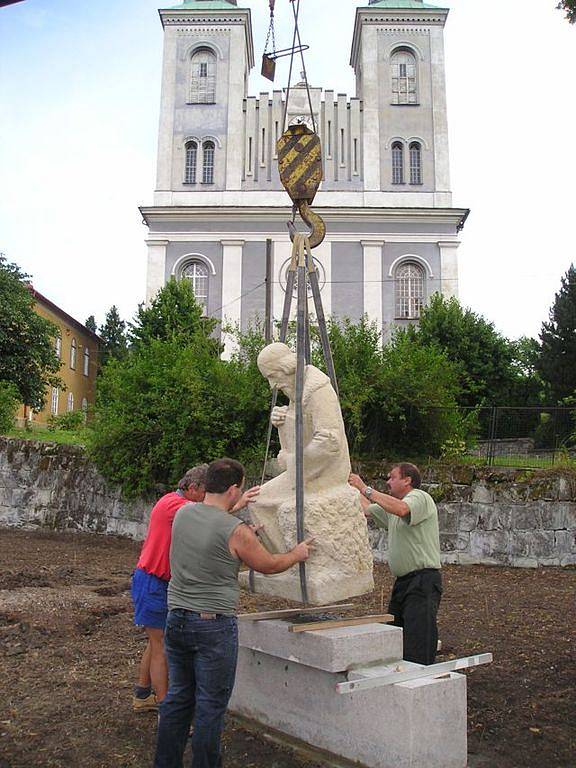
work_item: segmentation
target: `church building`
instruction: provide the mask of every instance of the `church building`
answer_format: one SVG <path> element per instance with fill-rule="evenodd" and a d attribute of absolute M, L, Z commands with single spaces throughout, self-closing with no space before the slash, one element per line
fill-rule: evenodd
<path fill-rule="evenodd" d="M 422 307 L 433 293 L 458 296 L 457 249 L 468 210 L 451 206 L 443 31 L 449 11 L 418 0 L 372 0 L 357 7 L 349 60 L 356 77 L 355 95 L 349 96 L 310 85 L 312 108 L 322 145 L 324 179 L 312 207 L 326 220 L 327 237 L 315 251 L 325 315 L 356 321 L 364 314 L 377 323 L 385 340 L 394 326 L 417 321 Z M 286 223 L 291 217 L 291 202 L 279 179 L 275 149 L 282 128 L 286 91 L 249 95 L 249 76 L 255 62 L 250 10 L 239 6 L 236 0 L 188 0 L 174 8 L 159 11 L 165 35 L 156 187 L 153 206 L 140 208 L 148 230 L 147 301 L 173 276 L 190 279 L 207 315 L 245 328 L 265 315 L 266 241 L 272 240 L 272 316 L 280 320 L 291 247 Z M 305 81 L 290 90 L 286 126 L 310 111 Z M 229 354 L 232 342 L 224 338 Z"/>

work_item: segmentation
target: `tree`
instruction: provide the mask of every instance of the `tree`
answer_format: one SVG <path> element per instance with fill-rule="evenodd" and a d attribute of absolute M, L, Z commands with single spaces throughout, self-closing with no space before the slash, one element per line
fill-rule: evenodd
<path fill-rule="evenodd" d="M 171 339 L 155 339 L 140 344 L 123 359 L 110 360 L 103 370 L 100 379 L 90 441 L 90 454 L 104 475 L 121 486 L 128 497 L 155 492 L 173 486 L 190 466 L 228 455 L 246 461 L 257 452 L 263 457 L 269 398 L 269 391 L 265 401 L 256 397 L 247 368 L 238 362 L 221 360 L 199 334 L 184 344 L 182 337 Z"/>
<path fill-rule="evenodd" d="M 214 353 L 219 353 L 221 348 L 218 342 L 210 337 L 217 324 L 216 320 L 203 317 L 203 308 L 196 300 L 191 282 L 187 280 L 177 280 L 172 278 L 158 293 L 149 306 L 139 305 L 135 320 L 130 329 L 130 340 L 135 348 L 148 344 L 153 340 L 163 340 L 192 338 L 199 333 L 212 348 Z"/>
<path fill-rule="evenodd" d="M 100 351 L 99 357 L 101 368 L 111 359 L 120 359 L 126 356 L 128 347 L 126 329 L 126 322 L 121 319 L 116 305 L 113 305 L 106 314 L 104 323 L 100 326 L 99 335 L 103 341 Z"/>
<path fill-rule="evenodd" d="M 28 276 L 21 271 L 17 265 L 8 262 L 4 256 L 0 253 L 0 381 L 10 382 L 16 386 L 21 402 L 37 410 L 43 408 L 47 388 L 62 386 L 58 373 L 61 364 L 55 353 L 55 341 L 59 331 L 55 325 L 37 314 L 34 309 L 34 299 L 27 283 Z"/>
<path fill-rule="evenodd" d="M 561 0 L 557 6 L 558 9 L 566 11 L 566 17 L 570 23 L 576 23 L 576 0 Z"/>
<path fill-rule="evenodd" d="M 96 321 L 94 315 L 90 315 L 86 320 L 84 324 L 87 329 L 94 333 L 97 333 L 97 326 Z"/>
<path fill-rule="evenodd" d="M 513 366 L 514 351 L 507 339 L 495 330 L 494 325 L 469 309 L 462 307 L 456 298 L 445 299 L 441 294 L 435 294 L 427 307 L 423 309 L 418 330 L 414 327 L 408 332 L 412 339 L 421 346 L 436 346 L 459 368 L 461 392 L 458 398 L 459 404 L 466 407 L 475 407 L 481 405 L 491 405 L 510 404 L 510 390 L 518 375 Z"/>
<path fill-rule="evenodd" d="M 537 364 L 537 369 L 548 388 L 553 402 L 558 403 L 576 393 L 576 268 L 572 264 L 561 280 L 561 287 L 550 310 L 548 322 L 544 322 L 540 333 L 541 345 L 540 354 Z"/>

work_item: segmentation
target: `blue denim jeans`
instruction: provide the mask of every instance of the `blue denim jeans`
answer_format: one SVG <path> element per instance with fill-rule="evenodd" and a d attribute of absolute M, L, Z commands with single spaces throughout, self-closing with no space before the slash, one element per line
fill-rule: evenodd
<path fill-rule="evenodd" d="M 217 768 L 221 766 L 220 743 L 225 713 L 235 680 L 238 646 L 237 618 L 217 615 L 214 619 L 201 619 L 200 614 L 180 609 L 169 611 L 165 633 L 165 648 L 169 671 L 169 690 L 160 707 L 156 754 L 153 768 L 182 768 L 183 756 L 192 720 L 194 725 L 192 740 L 192 768 Z"/>

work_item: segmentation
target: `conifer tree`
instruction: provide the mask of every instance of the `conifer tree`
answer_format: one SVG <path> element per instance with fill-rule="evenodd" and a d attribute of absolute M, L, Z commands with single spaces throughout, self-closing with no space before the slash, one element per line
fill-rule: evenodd
<path fill-rule="evenodd" d="M 566 17 L 571 24 L 576 23 L 576 0 L 560 0 L 557 6 L 558 9 L 566 11 Z"/>
<path fill-rule="evenodd" d="M 100 362 L 103 367 L 110 358 L 119 359 L 124 357 L 127 352 L 126 322 L 121 319 L 116 305 L 113 305 L 106 314 L 104 323 L 100 326 L 99 333 L 104 343 L 100 351 Z"/>
<path fill-rule="evenodd" d="M 86 328 L 94 333 L 97 333 L 97 326 L 95 318 L 93 314 L 92 313 L 86 320 L 84 324 Z"/>
<path fill-rule="evenodd" d="M 556 295 L 554 303 L 551 308 L 548 322 L 544 322 L 540 333 L 541 349 L 537 367 L 541 377 L 548 387 L 552 401 L 556 403 L 576 394 L 576 268 L 572 265 L 562 278 L 560 291 Z"/>

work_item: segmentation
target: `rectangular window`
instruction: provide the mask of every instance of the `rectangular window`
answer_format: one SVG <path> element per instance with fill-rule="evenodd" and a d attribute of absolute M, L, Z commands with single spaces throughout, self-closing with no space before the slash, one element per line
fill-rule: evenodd
<path fill-rule="evenodd" d="M 358 172 L 358 140 L 356 137 L 354 140 L 354 173 L 357 174 Z"/>
<path fill-rule="evenodd" d="M 248 144 L 248 174 L 252 174 L 252 137 L 249 137 Z"/>
<path fill-rule="evenodd" d="M 199 66 L 199 76 L 202 78 L 207 78 L 208 76 L 208 66 L 207 62 L 201 62 Z"/>
<path fill-rule="evenodd" d="M 343 167 L 344 166 L 346 161 L 345 154 L 345 133 L 344 129 L 341 129 L 340 152 L 340 163 Z"/>
<path fill-rule="evenodd" d="M 59 396 L 59 392 L 58 388 L 53 388 L 51 392 L 51 415 L 58 415 Z"/>
<path fill-rule="evenodd" d="M 327 153 L 328 157 L 331 157 L 332 153 L 332 125 L 331 121 L 328 121 L 327 140 Z"/>
<path fill-rule="evenodd" d="M 278 121 L 275 121 L 275 135 L 274 156 L 275 160 L 277 157 L 277 145 L 279 138 L 279 125 Z"/>
<path fill-rule="evenodd" d="M 261 142 L 262 140 L 261 153 L 261 164 L 265 166 L 266 156 L 266 147 L 265 143 L 266 137 L 266 133 L 265 128 L 262 128 L 262 137 Z"/>

